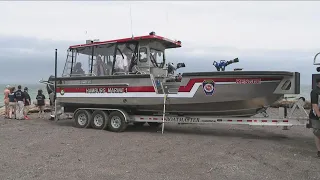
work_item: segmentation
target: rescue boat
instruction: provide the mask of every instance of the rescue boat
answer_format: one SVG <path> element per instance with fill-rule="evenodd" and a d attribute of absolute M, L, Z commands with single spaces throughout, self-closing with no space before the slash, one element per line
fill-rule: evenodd
<path fill-rule="evenodd" d="M 238 62 L 238 58 L 228 61 L 213 62 L 218 71 L 204 72 L 187 72 L 180 74 L 175 73 L 177 69 L 185 67 L 185 63 L 181 62 L 176 64 L 169 62 L 165 54 L 169 49 L 182 47 L 181 41 L 174 41 L 151 32 L 149 35 L 106 41 L 88 41 L 84 44 L 70 46 L 67 52 L 67 57 L 62 75 L 56 78 L 56 90 L 53 85 L 54 76 L 49 77 L 47 88 L 49 94 L 56 91 L 56 102 L 64 108 L 64 112 L 72 112 L 80 108 L 113 108 L 122 109 L 131 114 L 150 115 L 163 114 L 163 100 L 166 96 L 166 113 L 185 116 L 192 115 L 233 116 L 251 116 L 260 112 L 287 94 L 300 94 L 300 73 L 283 71 L 245 71 L 238 69 L 231 71 L 225 71 L 225 67 L 229 64 Z"/>

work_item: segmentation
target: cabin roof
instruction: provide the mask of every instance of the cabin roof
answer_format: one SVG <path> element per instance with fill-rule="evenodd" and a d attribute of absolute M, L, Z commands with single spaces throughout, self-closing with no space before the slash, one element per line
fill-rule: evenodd
<path fill-rule="evenodd" d="M 75 45 L 68 47 L 71 49 L 73 49 L 81 47 L 87 47 L 92 46 L 109 44 L 114 43 L 123 43 L 133 41 L 150 40 L 152 40 L 160 42 L 164 44 L 167 49 L 172 48 L 176 48 L 181 47 L 181 41 L 174 41 L 161 36 L 153 35 L 148 35 L 144 36 L 139 36 L 131 38 L 127 38 L 112 40 L 106 41 L 94 42 L 89 44 L 85 44 Z"/>

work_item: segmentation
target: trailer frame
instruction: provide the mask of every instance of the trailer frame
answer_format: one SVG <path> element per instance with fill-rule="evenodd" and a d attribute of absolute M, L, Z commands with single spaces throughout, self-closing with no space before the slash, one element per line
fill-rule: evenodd
<path fill-rule="evenodd" d="M 73 118 L 75 122 L 77 127 L 84 128 L 94 127 L 96 129 L 108 129 L 114 132 L 120 132 L 125 131 L 126 127 L 130 124 L 141 125 L 147 123 L 151 126 L 158 126 L 162 125 L 162 133 L 164 133 L 164 126 L 166 123 L 189 124 L 211 124 L 216 123 L 220 124 L 237 125 L 262 126 L 283 127 L 283 130 L 288 130 L 288 127 L 295 126 L 305 126 L 308 128 L 309 121 L 308 114 L 304 107 L 305 103 L 305 98 L 301 97 L 295 102 L 291 108 L 285 107 L 279 107 L 279 117 L 271 117 L 267 114 L 266 109 L 261 110 L 260 115 L 261 113 L 262 117 L 226 117 L 204 116 L 182 116 L 166 114 L 165 111 L 166 99 L 166 95 L 164 98 L 164 107 L 162 115 L 142 115 L 128 114 L 125 110 L 121 109 L 105 108 L 80 108 L 73 112 Z M 298 109 L 305 115 L 301 117 L 295 117 L 294 114 Z M 81 117 L 86 116 L 87 122 L 82 125 L 79 118 L 81 114 Z M 99 120 L 95 119 L 95 115 L 99 115 L 102 122 L 98 123 Z M 59 121 L 59 116 L 55 112 L 56 121 Z"/>
<path fill-rule="evenodd" d="M 96 129 L 108 129 L 115 132 L 121 132 L 125 130 L 128 124 L 132 123 L 142 125 L 147 122 L 151 126 L 157 126 L 162 125 L 162 134 L 164 131 L 164 127 L 165 123 L 192 124 L 205 124 L 212 123 L 240 125 L 259 126 L 272 126 L 281 127 L 285 130 L 292 126 L 304 125 L 308 128 L 310 128 L 310 121 L 308 117 L 308 114 L 304 108 L 305 102 L 305 98 L 301 97 L 295 102 L 288 114 L 288 107 L 279 107 L 279 116 L 270 118 L 264 107 L 260 112 L 264 117 L 250 117 L 246 118 L 238 117 L 225 117 L 203 116 L 185 116 L 171 115 L 166 113 L 166 107 L 168 92 L 164 92 L 163 108 L 162 115 L 136 115 L 127 113 L 124 109 L 104 108 L 82 108 L 76 109 L 73 113 L 73 118 L 77 126 L 81 128 L 87 128 L 92 127 Z M 61 114 L 63 114 L 63 107 L 57 108 L 61 105 L 57 101 L 56 97 L 57 61 L 57 49 L 55 49 L 55 80 L 54 84 L 55 88 L 54 107 L 54 112 L 50 116 L 56 121 L 58 121 Z M 294 113 L 297 109 L 301 110 L 306 115 L 303 117 L 293 117 Z M 47 81 L 40 80 L 41 83 L 52 84 Z M 163 86 L 162 82 L 160 86 Z"/>

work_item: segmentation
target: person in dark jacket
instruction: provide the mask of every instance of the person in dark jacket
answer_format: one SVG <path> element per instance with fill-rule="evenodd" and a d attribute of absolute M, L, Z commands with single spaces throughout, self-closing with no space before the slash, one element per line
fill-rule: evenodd
<path fill-rule="evenodd" d="M 38 93 L 36 97 L 37 101 L 37 105 L 39 109 L 39 116 L 37 117 L 41 118 L 44 118 L 44 112 L 45 100 L 45 96 L 43 94 L 41 89 L 37 91 L 39 92 Z"/>
<path fill-rule="evenodd" d="M 27 117 L 30 107 L 31 103 L 31 99 L 29 94 L 28 93 L 28 87 L 25 87 L 24 90 L 25 101 L 24 106 L 24 116 L 27 121 L 29 119 L 28 115 Z"/>
<path fill-rule="evenodd" d="M 319 111 L 320 103 L 319 99 L 320 91 L 320 78 L 318 79 L 316 79 L 316 87 L 313 89 L 312 90 L 310 94 L 311 98 L 311 100 L 312 108 L 311 108 L 309 116 L 312 128 L 313 128 L 313 133 L 315 136 L 315 142 L 318 152 L 317 151 L 317 155 L 320 159 L 320 109 Z"/>
<path fill-rule="evenodd" d="M 19 121 L 20 120 L 24 119 L 24 114 L 23 116 L 24 109 L 24 105 L 25 99 L 24 94 L 21 89 L 21 85 L 19 85 L 18 88 L 19 89 L 15 92 L 14 93 L 15 99 L 17 103 L 16 110 L 16 117 Z"/>

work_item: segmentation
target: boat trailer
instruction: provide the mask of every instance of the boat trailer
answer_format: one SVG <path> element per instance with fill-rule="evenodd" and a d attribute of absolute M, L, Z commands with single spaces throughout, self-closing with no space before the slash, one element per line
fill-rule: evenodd
<path fill-rule="evenodd" d="M 115 132 L 123 132 L 129 124 L 139 125 L 141 126 L 147 123 L 151 126 L 156 127 L 162 125 L 162 135 L 164 132 L 164 127 L 166 123 L 189 124 L 211 124 L 216 123 L 223 124 L 238 125 L 261 126 L 266 126 L 283 127 L 283 130 L 288 130 L 288 127 L 295 126 L 305 126 L 308 128 L 309 121 L 307 112 L 304 108 L 305 102 L 305 98 L 301 97 L 297 100 L 291 108 L 285 107 L 279 107 L 279 117 L 270 117 L 267 113 L 265 108 L 260 111 L 261 117 L 224 117 L 202 116 L 179 116 L 166 114 L 165 109 L 167 99 L 167 95 L 164 96 L 163 114 L 155 115 L 131 115 L 122 109 L 100 108 L 80 108 L 75 111 L 72 116 L 75 121 L 77 127 L 82 128 L 90 128 L 108 130 Z M 58 113 L 54 113 L 55 121 L 59 121 L 59 117 L 63 112 L 63 110 Z M 303 117 L 298 117 L 294 114 L 299 110 L 303 113 Z"/>
<path fill-rule="evenodd" d="M 262 108 L 258 113 L 262 114 L 262 117 L 224 117 L 202 116 L 185 116 L 171 115 L 166 113 L 166 104 L 169 97 L 170 100 L 170 94 L 163 93 L 163 110 L 162 114 L 154 115 L 146 115 L 130 114 L 123 109 L 101 108 L 78 108 L 73 112 L 72 117 L 75 121 L 77 127 L 82 128 L 90 128 L 108 130 L 115 132 L 123 132 L 129 124 L 140 125 L 147 123 L 151 126 L 157 127 L 162 125 L 162 133 L 164 133 L 164 128 L 166 123 L 191 124 L 210 124 L 216 123 L 223 124 L 238 125 L 261 126 L 272 126 L 281 127 L 285 130 L 292 126 L 299 126 L 303 125 L 310 129 L 308 114 L 304 108 L 306 98 L 300 97 L 291 108 L 285 107 L 279 107 L 279 117 L 269 117 L 266 111 L 266 108 Z M 54 91 L 54 106 L 54 112 L 51 113 L 51 116 L 56 122 L 63 113 L 63 107 L 59 107 L 56 98 L 56 91 Z M 55 79 L 57 76 L 57 48 L 55 51 Z M 47 81 L 41 81 L 39 82 L 52 86 L 54 85 L 55 90 L 57 86 L 56 79 L 54 84 Z M 302 111 L 303 117 L 297 117 L 293 114 L 298 110 Z M 231 62 L 238 62 L 238 60 L 236 59 Z M 160 86 L 163 86 L 162 82 Z"/>

